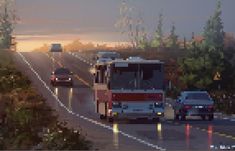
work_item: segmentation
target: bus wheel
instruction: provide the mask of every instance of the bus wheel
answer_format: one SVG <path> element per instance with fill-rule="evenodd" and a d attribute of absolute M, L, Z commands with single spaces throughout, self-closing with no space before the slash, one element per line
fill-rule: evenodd
<path fill-rule="evenodd" d="M 160 122 L 160 118 L 154 118 L 151 120 L 155 123 L 159 123 Z"/>
<path fill-rule="evenodd" d="M 100 118 L 101 120 L 106 119 L 106 116 L 101 114 L 100 113 Z"/>
<path fill-rule="evenodd" d="M 107 119 L 109 123 L 113 123 L 114 121 L 113 117 L 108 117 L 108 119 Z"/>

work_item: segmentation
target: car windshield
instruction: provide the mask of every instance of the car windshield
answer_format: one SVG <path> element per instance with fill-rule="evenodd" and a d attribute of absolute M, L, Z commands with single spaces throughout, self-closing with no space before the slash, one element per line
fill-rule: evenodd
<path fill-rule="evenodd" d="M 208 94 L 206 93 L 189 93 L 186 95 L 186 99 L 188 100 L 190 99 L 197 100 L 210 100 L 210 98 Z"/>
<path fill-rule="evenodd" d="M 55 75 L 66 75 L 70 74 L 70 71 L 68 69 L 62 68 L 60 68 L 55 71 Z"/>

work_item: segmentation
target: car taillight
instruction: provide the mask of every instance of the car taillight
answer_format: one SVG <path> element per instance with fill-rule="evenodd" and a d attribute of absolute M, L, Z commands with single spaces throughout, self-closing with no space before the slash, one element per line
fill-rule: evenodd
<path fill-rule="evenodd" d="M 189 105 L 185 105 L 184 108 L 185 109 L 187 110 L 192 108 L 193 107 Z"/>
<path fill-rule="evenodd" d="M 212 105 L 207 106 L 208 109 L 213 109 L 215 107 Z"/>
<path fill-rule="evenodd" d="M 213 108 L 213 105 L 209 105 L 208 108 Z"/>

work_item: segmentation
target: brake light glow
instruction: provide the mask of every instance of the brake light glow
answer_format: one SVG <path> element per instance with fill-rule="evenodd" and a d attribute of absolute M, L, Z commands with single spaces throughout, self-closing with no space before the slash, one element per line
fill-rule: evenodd
<path fill-rule="evenodd" d="M 206 108 L 211 109 L 215 108 L 214 107 L 213 105 L 210 105 Z"/>
<path fill-rule="evenodd" d="M 185 109 L 187 110 L 192 108 L 193 107 L 189 105 L 185 105 L 184 108 Z"/>

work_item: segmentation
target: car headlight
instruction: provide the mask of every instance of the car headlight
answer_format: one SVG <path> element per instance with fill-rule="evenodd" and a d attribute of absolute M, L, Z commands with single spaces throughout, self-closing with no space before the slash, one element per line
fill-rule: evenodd
<path fill-rule="evenodd" d="M 71 79 L 73 78 L 69 78 L 69 81 L 73 80 Z"/>
<path fill-rule="evenodd" d="M 60 79 L 56 78 L 56 82 L 57 81 Z"/>

